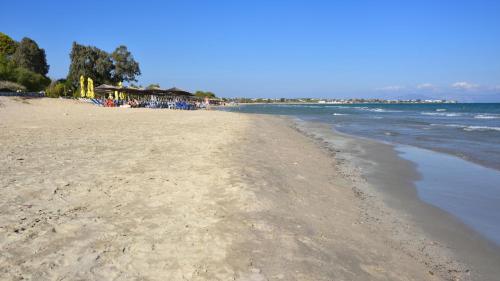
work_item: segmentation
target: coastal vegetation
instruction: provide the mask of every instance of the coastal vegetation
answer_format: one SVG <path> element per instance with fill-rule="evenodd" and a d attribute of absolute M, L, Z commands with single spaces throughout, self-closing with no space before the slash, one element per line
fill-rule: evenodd
<path fill-rule="evenodd" d="M 49 70 L 45 50 L 39 46 L 35 40 L 24 36 L 19 43 L 6 34 L 0 32 L 0 90 L 17 92 L 16 91 L 45 91 L 48 97 L 73 96 L 79 93 L 78 89 L 80 76 L 93 78 L 95 84 L 116 84 L 120 82 L 136 82 L 141 71 L 138 63 L 126 46 L 120 44 L 111 54 L 94 46 L 86 46 L 73 42 L 70 54 L 70 65 L 67 77 L 53 81 L 47 76 Z"/>
<path fill-rule="evenodd" d="M 45 89 L 51 82 L 47 75 L 50 66 L 47 64 L 45 50 L 39 47 L 35 41 L 26 37 L 19 42 L 17 42 L 5 34 L 0 32 L 0 81 L 3 81 L 2 88 L 13 91 L 39 91 Z"/>
<path fill-rule="evenodd" d="M 18 91 L 23 92 L 21 91 L 26 91 L 26 87 L 17 83 L 10 81 L 0 81 L 0 91 L 12 91 L 16 92 Z"/>
<path fill-rule="evenodd" d="M 213 92 L 207 91 L 196 91 L 195 94 L 196 97 L 203 98 L 216 98 L 216 96 Z"/>
<path fill-rule="evenodd" d="M 65 79 L 61 79 L 53 81 L 52 81 L 50 85 L 46 88 L 45 92 L 47 97 L 51 97 L 54 98 L 63 96 L 66 97 L 70 95 L 71 93 L 71 84 Z"/>
<path fill-rule="evenodd" d="M 151 84 L 146 87 L 146 89 L 156 89 L 160 88 L 160 84 L 156 83 L 155 84 Z"/>

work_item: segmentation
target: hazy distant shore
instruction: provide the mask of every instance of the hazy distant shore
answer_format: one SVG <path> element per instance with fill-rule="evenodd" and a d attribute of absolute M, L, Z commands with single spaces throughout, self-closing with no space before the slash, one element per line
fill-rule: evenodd
<path fill-rule="evenodd" d="M 493 280 L 498 274 L 498 255 L 481 237 L 475 237 L 463 227 L 458 233 L 451 230 L 460 223 L 447 220 L 441 212 L 420 204 L 410 189 L 397 190 L 398 185 L 407 186 L 418 174 L 388 146 L 329 132 L 322 125 L 305 132 L 298 126 L 285 118 L 213 111 L 180 111 L 137 109 L 101 108 L 71 100 L 0 98 L 0 188 L 0 280 L 116 279 L 123 280 L 380 280 Z M 378 177 L 369 167 L 383 162 L 395 176 L 388 174 Z M 377 192 L 368 182 L 387 186 L 391 192 Z M 400 204 L 409 205 L 412 214 L 404 213 Z M 429 227 L 436 227 L 436 233 L 428 232 Z"/>

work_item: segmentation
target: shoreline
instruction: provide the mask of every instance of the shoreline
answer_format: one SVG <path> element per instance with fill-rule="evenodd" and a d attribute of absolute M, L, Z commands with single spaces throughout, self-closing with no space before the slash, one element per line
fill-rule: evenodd
<path fill-rule="evenodd" d="M 469 267 L 477 268 L 483 275 L 481 280 L 494 280 L 500 270 L 494 268 L 500 261 L 500 246 L 466 224 L 457 217 L 440 208 L 422 200 L 417 194 L 416 181 L 422 177 L 417 171 L 415 163 L 400 156 L 397 147 L 404 147 L 408 145 L 395 144 L 347 134 L 336 130 L 327 124 L 297 120 L 292 120 L 298 131 L 317 141 L 319 145 L 336 152 L 332 156 L 339 161 L 343 173 L 349 177 L 354 177 L 353 181 L 367 197 L 372 208 L 378 209 L 379 218 L 388 221 L 399 219 L 413 232 L 420 233 L 416 236 L 408 231 L 395 230 L 395 239 L 403 242 L 401 248 L 412 255 L 418 249 L 426 249 L 425 257 L 429 260 L 421 260 L 426 264 L 433 264 L 436 269 L 454 264 L 452 271 L 462 271 L 467 274 L 471 271 Z M 430 245 L 421 241 L 415 243 L 411 241 L 421 236 L 426 240 L 432 241 Z M 417 147 L 439 155 L 440 152 Z M 396 223 L 393 227 L 402 227 Z M 308 128 L 303 127 L 306 123 Z"/>
<path fill-rule="evenodd" d="M 336 135 L 334 147 L 329 146 L 324 135 L 309 136 L 299 131 L 290 119 L 274 116 L 212 111 L 127 110 L 96 107 L 75 101 L 50 99 L 24 100 L 0 98 L 0 131 L 2 142 L 0 153 L 1 192 L 0 203 L 0 279 L 13 280 L 21 279 L 36 280 L 70 279 L 227 280 L 249 281 L 274 280 L 495 280 L 495 259 L 485 260 L 482 266 L 463 264 L 448 246 L 419 230 L 419 226 L 409 223 L 413 217 L 387 207 L 383 197 L 366 185 L 365 177 L 356 167 L 363 167 L 354 156 L 363 152 L 362 141 Z M 372 144 L 380 156 L 401 163 L 391 148 Z M 400 172 L 404 181 L 419 177 L 402 163 Z"/>

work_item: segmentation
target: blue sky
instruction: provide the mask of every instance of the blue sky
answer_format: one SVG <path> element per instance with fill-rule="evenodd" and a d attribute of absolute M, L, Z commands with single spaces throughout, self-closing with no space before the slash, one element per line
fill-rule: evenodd
<path fill-rule="evenodd" d="M 446 1 L 238 1 L 19 1 L 2 2 L 3 13 L 0 19 L 0 30 L 19 41 L 23 36 L 34 38 L 46 51 L 52 78 L 66 77 L 69 65 L 69 52 L 73 41 L 98 47 L 110 52 L 120 44 L 127 45 L 141 65 L 142 74 L 138 83 L 145 85 L 156 82 L 165 87 L 175 86 L 189 90 L 211 90 L 221 96 L 280 97 L 400 97 L 421 96 L 458 98 L 464 100 L 500 100 L 500 1 Z"/>

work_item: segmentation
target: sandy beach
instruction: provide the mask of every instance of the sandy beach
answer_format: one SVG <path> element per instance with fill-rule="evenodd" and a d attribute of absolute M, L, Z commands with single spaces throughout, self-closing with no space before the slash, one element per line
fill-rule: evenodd
<path fill-rule="evenodd" d="M 396 204 L 402 196 L 382 199 L 380 194 L 371 192 L 360 170 L 365 167 L 348 157 L 371 145 L 356 146 L 356 141 L 343 135 L 330 142 L 318 135 L 307 135 L 285 118 L 214 111 L 183 111 L 143 109 L 101 108 L 73 100 L 53 99 L 28 99 L 0 97 L 0 280 L 356 280 L 495 280 L 499 270 L 498 254 L 485 241 L 459 233 L 451 237 L 453 231 L 434 233 L 424 231 L 437 211 L 419 215 L 427 223 L 420 223 Z M 387 165 L 393 164 L 410 181 L 416 176 L 390 156 Z M 476 241 L 469 248 L 458 246 L 465 241 Z"/>

